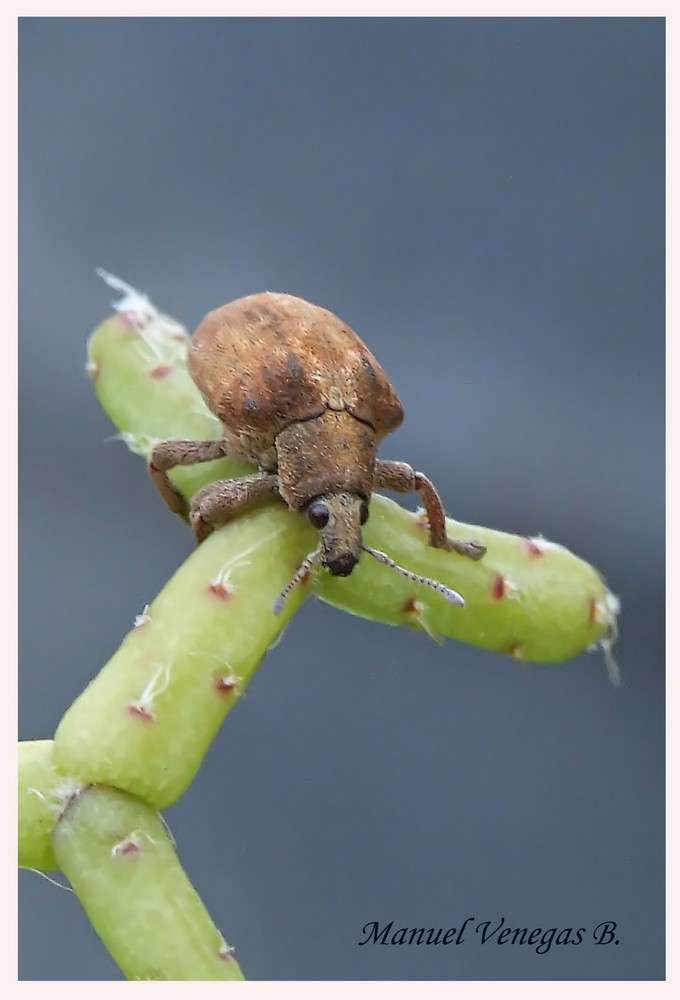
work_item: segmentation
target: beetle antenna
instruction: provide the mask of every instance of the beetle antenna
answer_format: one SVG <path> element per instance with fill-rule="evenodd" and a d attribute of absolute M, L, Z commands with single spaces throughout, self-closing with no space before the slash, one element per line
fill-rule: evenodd
<path fill-rule="evenodd" d="M 318 549 L 311 553 L 303 560 L 295 574 L 280 594 L 273 607 L 273 614 L 278 615 L 283 608 L 286 599 L 291 590 L 305 579 L 313 565 L 319 560 L 321 554 Z"/>
<path fill-rule="evenodd" d="M 378 561 L 397 571 L 404 576 L 416 582 L 423 584 L 432 588 L 443 594 L 448 601 L 464 608 L 465 602 L 461 595 L 446 586 L 440 582 L 420 575 L 401 567 L 383 552 L 364 545 L 361 546 L 363 550 L 371 555 Z"/>

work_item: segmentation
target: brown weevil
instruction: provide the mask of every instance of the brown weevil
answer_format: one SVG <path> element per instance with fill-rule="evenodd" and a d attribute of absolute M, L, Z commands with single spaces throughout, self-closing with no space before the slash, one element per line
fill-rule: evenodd
<path fill-rule="evenodd" d="M 443 585 L 400 568 L 383 553 L 363 545 L 361 528 L 369 516 L 369 503 L 374 489 L 384 488 L 399 492 L 417 491 L 427 514 L 430 544 L 478 560 L 486 550 L 478 541 L 448 538 L 443 505 L 431 481 L 406 463 L 376 459 L 377 444 L 403 421 L 403 407 L 386 374 L 356 333 L 334 314 L 293 295 L 264 292 L 239 299 L 210 312 L 200 324 L 189 348 L 188 370 L 210 409 L 222 423 L 222 438 L 208 441 L 170 440 L 156 444 L 149 459 L 150 475 L 169 508 L 190 523 L 198 543 L 239 512 L 264 498 L 279 496 L 292 510 L 304 513 L 319 533 L 319 547 L 307 557 L 274 608 L 279 611 L 287 594 L 318 561 L 335 576 L 348 576 L 364 551 L 413 579 L 439 590 L 453 603 L 464 604 L 462 597 Z M 228 455 L 256 465 L 260 471 L 250 476 L 214 482 L 196 493 L 189 504 L 166 474 L 175 466 L 199 463 Z"/>

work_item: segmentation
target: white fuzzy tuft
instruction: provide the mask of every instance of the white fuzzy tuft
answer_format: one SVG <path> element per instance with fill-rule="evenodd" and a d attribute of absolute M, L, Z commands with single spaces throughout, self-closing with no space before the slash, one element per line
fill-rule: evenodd
<path fill-rule="evenodd" d="M 161 664 L 156 671 L 142 692 L 138 700 L 130 702 L 130 708 L 152 719 L 156 717 L 154 709 L 157 698 L 168 688 L 170 679 L 170 666 Z"/>
<path fill-rule="evenodd" d="M 148 604 L 144 606 L 142 614 L 135 616 L 133 628 L 138 628 L 144 626 L 152 621 L 151 617 L 149 613 L 149 606 Z"/>
<path fill-rule="evenodd" d="M 600 651 L 604 654 L 605 663 L 610 681 L 615 687 L 620 684 L 621 677 L 618 665 L 613 655 L 612 650 L 618 638 L 618 616 L 621 610 L 621 601 L 613 592 L 607 591 L 603 602 L 596 604 L 596 620 L 607 625 L 607 632 L 603 637 L 588 648 L 588 652 Z"/>
<path fill-rule="evenodd" d="M 542 551 L 568 551 L 564 546 L 558 543 L 550 541 L 540 534 L 536 536 L 529 538 L 529 541 Z"/>
<path fill-rule="evenodd" d="M 121 279 L 98 267 L 97 274 L 112 288 L 121 293 L 121 297 L 111 303 L 116 311 L 130 320 L 147 347 L 149 364 L 185 359 L 189 343 L 189 338 L 184 327 L 168 316 L 161 314 L 148 297 Z"/>
<path fill-rule="evenodd" d="M 162 439 L 154 437 L 142 433 L 120 432 L 105 439 L 106 443 L 113 441 L 121 441 L 126 444 L 129 450 L 134 453 L 148 459 L 153 449 Z"/>
<path fill-rule="evenodd" d="M 71 801 L 79 796 L 83 790 L 85 786 L 71 778 L 64 778 L 53 787 L 48 795 L 46 795 L 36 788 L 27 789 L 29 794 L 33 794 L 47 804 L 50 810 L 58 820 L 63 815 Z"/>

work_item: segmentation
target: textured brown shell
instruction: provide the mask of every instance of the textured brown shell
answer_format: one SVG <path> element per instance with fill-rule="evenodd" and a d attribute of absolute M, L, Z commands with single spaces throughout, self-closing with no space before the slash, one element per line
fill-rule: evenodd
<path fill-rule="evenodd" d="M 188 369 L 211 410 L 232 433 L 272 443 L 283 428 L 319 415 L 326 409 L 344 410 L 375 429 L 377 441 L 399 426 L 403 418 L 403 407 L 382 368 L 357 335 L 333 313 L 288 294 L 264 292 L 236 300 L 208 314 L 197 329 L 189 352 Z"/>

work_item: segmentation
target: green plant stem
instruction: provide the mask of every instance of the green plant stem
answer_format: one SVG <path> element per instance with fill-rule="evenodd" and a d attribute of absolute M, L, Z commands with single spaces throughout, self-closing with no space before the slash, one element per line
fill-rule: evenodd
<path fill-rule="evenodd" d="M 148 805 L 117 789 L 89 786 L 70 802 L 53 833 L 53 849 L 60 867 L 69 880 L 96 931 L 128 980 L 240 980 L 244 978 L 239 966 L 182 869 L 161 820 Z"/>
<path fill-rule="evenodd" d="M 43 871 L 56 871 L 59 867 L 51 847 L 51 835 L 58 815 L 63 805 L 64 797 L 68 798 L 79 785 L 58 774 L 54 768 L 52 761 L 53 742 L 49 740 L 23 741 L 18 744 L 18 866 Z"/>
<path fill-rule="evenodd" d="M 129 980 L 242 980 L 244 976 L 228 945 L 213 923 L 180 864 L 163 822 L 152 808 L 124 792 L 105 787 L 85 786 L 57 774 L 52 764 L 52 740 L 19 743 L 19 865 L 25 867 L 61 871 L 66 875 L 98 935 Z"/>
<path fill-rule="evenodd" d="M 271 611 L 276 599 L 313 542 L 313 529 L 302 520 L 291 515 L 281 504 L 249 512 L 210 537 L 192 553 L 137 622 L 112 658 L 66 712 L 56 731 L 54 761 L 60 771 L 84 783 L 99 783 L 124 789 L 160 809 L 178 800 L 193 778 L 226 713 L 237 702 L 266 651 L 305 596 L 306 586 L 296 587 L 278 617 Z"/>

